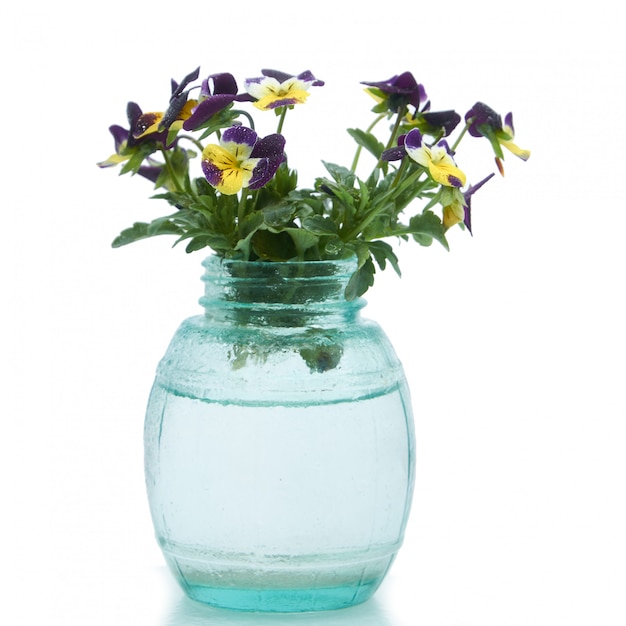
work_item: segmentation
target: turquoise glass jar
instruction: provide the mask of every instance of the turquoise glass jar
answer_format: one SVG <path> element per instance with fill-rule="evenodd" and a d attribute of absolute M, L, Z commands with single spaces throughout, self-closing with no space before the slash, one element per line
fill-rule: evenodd
<path fill-rule="evenodd" d="M 215 606 L 252 611 L 314 611 L 346 607 L 366 601 L 381 583 L 402 543 L 413 491 L 414 439 L 409 393 L 401 364 L 380 326 L 359 316 L 365 300 L 345 301 L 344 290 L 356 264 L 353 260 L 293 263 L 227 261 L 214 256 L 205 259 L 203 313 L 182 322 L 158 368 L 145 420 L 145 466 L 148 497 L 157 539 L 170 569 L 190 598 Z"/>

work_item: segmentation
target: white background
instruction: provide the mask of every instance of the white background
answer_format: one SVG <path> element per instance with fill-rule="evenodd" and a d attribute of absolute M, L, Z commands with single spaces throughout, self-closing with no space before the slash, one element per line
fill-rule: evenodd
<path fill-rule="evenodd" d="M 2 29 L 1 167 L 2 377 L 0 468 L 3 583 L 0 622 L 13 625 L 166 626 L 230 624 L 425 626 L 557 626 L 626 625 L 626 415 L 624 395 L 624 170 L 625 55 L 623 6 L 593 3 L 460 2 L 402 3 L 276 2 L 85 3 L 37 1 L 5 4 L 0 10 Z M 178 80 L 200 64 L 203 75 L 228 70 L 242 79 L 268 67 L 296 73 L 308 68 L 327 82 L 286 119 L 290 161 L 306 186 L 321 172 L 320 159 L 349 164 L 354 147 L 344 128 L 368 124 L 370 103 L 358 81 L 384 79 L 408 69 L 425 85 L 435 109 L 455 108 L 462 114 L 478 99 L 503 113 L 514 111 L 518 144 L 533 151 L 528 163 L 507 156 L 505 179 L 498 177 L 474 197 L 474 237 L 458 229 L 449 235 L 452 251 L 404 245 L 399 251 L 404 276 L 382 275 L 364 313 L 385 326 L 403 362 L 412 388 L 417 438 L 416 499 L 402 552 L 374 600 L 356 609 L 322 615 L 258 616 L 206 609 L 185 600 L 165 569 L 153 536 L 143 485 L 141 421 L 155 366 L 181 319 L 198 313 L 202 252 L 188 256 L 163 238 L 112 251 L 110 241 L 123 227 L 164 213 L 145 182 L 94 166 L 113 151 L 108 125 L 125 123 L 125 102 L 135 99 L 146 110 L 163 108 L 171 77 Z M 475 140 L 471 162 L 458 160 L 474 182 L 494 168 L 487 142 Z"/>

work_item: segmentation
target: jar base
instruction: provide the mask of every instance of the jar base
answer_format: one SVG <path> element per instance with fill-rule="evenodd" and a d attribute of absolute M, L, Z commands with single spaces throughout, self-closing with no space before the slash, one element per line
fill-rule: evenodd
<path fill-rule="evenodd" d="M 249 612 L 269 612 L 284 613 L 325 611 L 346 608 L 360 604 L 368 600 L 378 587 L 382 579 L 355 584 L 331 588 L 291 589 L 238 589 L 183 585 L 184 590 L 191 599 L 214 607 Z"/>
<path fill-rule="evenodd" d="M 248 566 L 240 562 L 208 561 L 190 560 L 163 550 L 168 566 L 184 591 L 191 599 L 214 607 L 253 612 L 305 612 L 334 610 L 354 606 L 368 600 L 378 588 L 395 557 L 395 553 L 372 556 L 364 560 L 349 562 L 334 558 L 318 556 L 304 562 L 296 557 L 292 563 L 283 561 L 280 566 L 258 563 Z"/>

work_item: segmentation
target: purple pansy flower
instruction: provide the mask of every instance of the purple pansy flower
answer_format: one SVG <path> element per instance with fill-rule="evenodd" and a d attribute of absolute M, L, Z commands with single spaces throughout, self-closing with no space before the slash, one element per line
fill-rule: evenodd
<path fill-rule="evenodd" d="M 387 108 L 393 112 L 397 112 L 407 105 L 412 105 L 417 111 L 422 103 L 426 102 L 427 96 L 423 85 L 419 84 L 410 72 L 405 72 L 384 81 L 370 82 L 363 81 L 361 84 L 374 88 L 366 90 L 371 95 L 380 103 L 385 103 Z"/>
<path fill-rule="evenodd" d="M 491 144 L 495 154 L 498 165 L 502 172 L 502 168 L 499 160 L 504 158 L 501 147 L 502 146 L 506 148 L 521 159 L 526 160 L 530 157 L 530 151 L 521 149 L 512 141 L 515 135 L 514 130 L 512 113 L 510 112 L 506 115 L 504 125 L 501 117 L 498 113 L 482 102 L 477 102 L 465 115 L 466 122 L 469 122 L 468 132 L 473 136 L 478 137 L 482 136 L 487 138 Z"/>
<path fill-rule="evenodd" d="M 168 108 L 163 112 L 149 112 L 140 115 L 136 122 L 131 128 L 135 139 L 140 139 L 147 135 L 158 133 L 166 133 L 171 129 L 178 130 L 182 127 L 183 121 L 189 117 L 193 108 L 196 104 L 196 100 L 188 100 L 188 95 L 190 90 L 185 91 L 185 87 L 191 82 L 197 79 L 200 69 L 199 67 L 184 78 L 179 85 L 175 80 L 171 80 L 171 86 L 172 92 Z"/>
<path fill-rule="evenodd" d="M 411 127 L 417 127 L 423 134 L 438 135 L 449 136 L 459 123 L 461 119 L 460 115 L 452 110 L 434 112 L 428 111 L 416 112 L 415 115 L 407 115 L 407 125 Z"/>
<path fill-rule="evenodd" d="M 143 114 L 140 107 L 135 102 L 129 102 L 127 106 L 127 116 L 129 124 L 129 130 L 117 125 L 111 125 L 109 129 L 114 139 L 115 153 L 105 160 L 98 163 L 98 166 L 102 168 L 109 167 L 122 163 L 130 159 L 140 148 L 141 144 L 151 142 L 165 144 L 167 136 L 166 132 L 158 132 L 138 138 L 134 137 L 132 130 L 136 128 L 139 120 Z M 153 174 L 151 170 L 147 170 L 142 167 L 137 172 L 153 180 Z"/>
<path fill-rule="evenodd" d="M 213 116 L 227 107 L 236 100 L 246 99 L 246 97 L 237 96 L 238 87 L 235 79 L 231 73 L 219 73 L 211 75 L 202 82 L 201 90 L 197 104 L 193 109 L 190 117 L 184 121 L 183 128 L 188 131 L 196 130 L 200 127 Z M 210 81 L 213 85 L 213 91 L 210 87 Z"/>
<path fill-rule="evenodd" d="M 232 195 L 237 193 L 243 188 L 258 189 L 270 181 L 284 159 L 284 150 L 285 140 L 282 135 L 276 134 L 259 139 L 257 133 L 249 127 L 235 126 L 224 131 L 219 145 L 211 144 L 205 147 L 202 154 L 202 168 L 207 181 L 224 195 Z"/>

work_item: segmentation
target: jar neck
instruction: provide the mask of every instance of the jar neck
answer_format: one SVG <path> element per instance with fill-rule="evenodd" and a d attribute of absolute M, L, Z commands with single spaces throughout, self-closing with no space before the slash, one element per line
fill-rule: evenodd
<path fill-rule="evenodd" d="M 356 260 L 289 262 L 252 262 L 224 259 L 217 256 L 211 256 L 203 261 L 205 272 L 202 278 L 205 288 L 200 303 L 205 309 L 205 315 L 213 320 L 250 325 L 294 327 L 335 325 L 355 318 L 366 302 L 361 299 L 347 302 L 344 293 L 349 280 L 356 268 Z"/>

